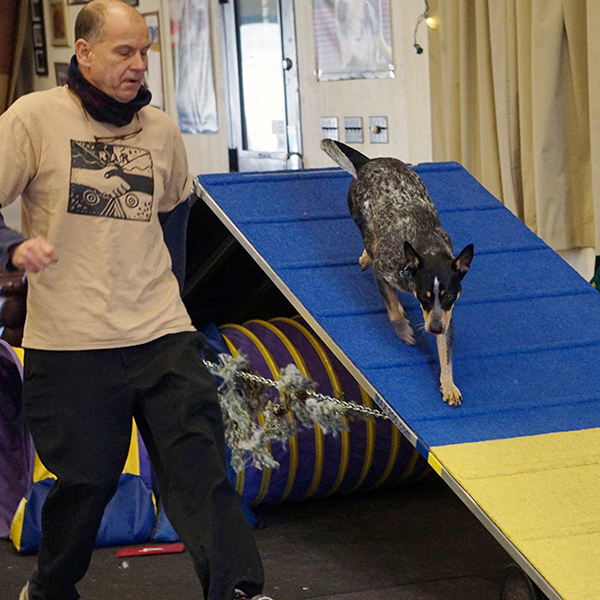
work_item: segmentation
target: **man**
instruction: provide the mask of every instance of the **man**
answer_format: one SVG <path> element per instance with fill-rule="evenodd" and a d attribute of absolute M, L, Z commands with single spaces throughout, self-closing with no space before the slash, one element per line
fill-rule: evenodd
<path fill-rule="evenodd" d="M 189 196 L 192 182 L 179 129 L 164 113 L 148 105 L 151 94 L 142 86 L 149 45 L 148 31 L 141 16 L 122 0 L 93 0 L 81 10 L 76 23 L 76 53 L 70 64 L 68 86 L 24 96 L 0 117 L 0 205 L 5 206 L 22 194 L 24 237 L 5 228 L 0 233 L 0 253 L 8 267 L 28 272 L 28 310 L 23 342 L 25 349 L 24 402 L 26 416 L 40 459 L 57 478 L 42 509 L 42 537 L 37 569 L 21 593 L 21 600 L 73 600 L 79 597 L 75 586 L 87 570 L 105 506 L 114 494 L 129 448 L 132 416 L 136 421 L 152 459 L 166 512 L 192 557 L 207 600 L 228 600 L 260 594 L 263 584 L 262 564 L 237 496 L 226 475 L 224 433 L 215 384 L 199 357 L 194 329 L 182 303 L 157 214 L 169 211 Z"/>

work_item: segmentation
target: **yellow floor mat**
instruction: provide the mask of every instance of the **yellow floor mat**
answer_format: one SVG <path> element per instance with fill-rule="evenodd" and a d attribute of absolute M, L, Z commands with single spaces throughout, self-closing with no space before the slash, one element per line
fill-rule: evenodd
<path fill-rule="evenodd" d="M 591 600 L 600 598 L 600 428 L 577 431 L 439 447 L 430 449 L 440 463 L 477 503 L 564 600 Z"/>

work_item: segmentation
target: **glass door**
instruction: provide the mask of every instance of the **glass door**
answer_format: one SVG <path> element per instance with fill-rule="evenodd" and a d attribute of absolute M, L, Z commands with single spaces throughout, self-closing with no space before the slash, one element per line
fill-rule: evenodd
<path fill-rule="evenodd" d="M 229 124 L 230 170 L 255 171 L 297 169 L 302 167 L 301 150 L 299 101 L 293 4 L 293 0 L 221 0 L 223 11 L 224 35 Z"/>

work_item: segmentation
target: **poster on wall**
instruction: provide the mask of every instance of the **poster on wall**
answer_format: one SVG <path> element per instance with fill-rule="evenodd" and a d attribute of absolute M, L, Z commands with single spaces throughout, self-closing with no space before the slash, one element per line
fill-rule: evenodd
<path fill-rule="evenodd" d="M 70 27 L 68 17 L 68 10 L 64 0 L 49 0 L 50 24 L 51 38 L 53 46 L 70 46 L 69 31 Z"/>
<path fill-rule="evenodd" d="M 313 0 L 313 17 L 314 23 L 318 81 L 328 81 L 350 79 L 377 78 L 394 77 L 394 66 L 392 60 L 392 49 L 390 7 L 390 0 Z"/>
<path fill-rule="evenodd" d="M 56 75 L 57 86 L 62 86 L 67 84 L 68 74 L 68 63 L 55 63 L 55 77 Z"/>
<path fill-rule="evenodd" d="M 152 94 L 151 104 L 159 109 L 164 110 L 163 80 L 161 56 L 161 49 L 159 21 L 159 12 L 150 12 L 142 15 L 145 21 L 149 31 L 151 45 L 147 54 L 147 68 L 145 78 L 146 85 Z"/>
<path fill-rule="evenodd" d="M 175 80 L 175 96 L 177 109 L 178 123 L 182 133 L 216 133 L 218 129 L 215 89 L 214 85 L 210 31 L 209 0 L 170 0 L 171 33 Z"/>

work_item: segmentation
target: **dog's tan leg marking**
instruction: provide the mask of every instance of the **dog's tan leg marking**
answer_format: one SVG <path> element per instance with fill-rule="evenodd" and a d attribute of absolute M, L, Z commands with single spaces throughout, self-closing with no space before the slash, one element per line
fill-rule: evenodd
<path fill-rule="evenodd" d="M 462 399 L 461 393 L 453 381 L 452 362 L 448 352 L 448 340 L 446 334 L 436 335 L 436 340 L 441 371 L 440 378 L 441 390 L 444 402 L 452 406 L 460 406 Z"/>
<path fill-rule="evenodd" d="M 408 345 L 415 345 L 414 333 L 406 316 L 405 312 L 398 299 L 396 290 L 385 282 L 382 286 L 384 294 L 384 300 L 388 314 L 389 319 L 395 327 L 396 333 L 401 340 Z"/>
<path fill-rule="evenodd" d="M 364 249 L 362 254 L 358 261 L 362 270 L 368 269 L 371 265 L 373 261 L 372 257 L 373 257 L 377 246 L 378 240 L 373 230 L 372 225 L 369 225 L 365 231 L 367 235 L 363 235 Z"/>
<path fill-rule="evenodd" d="M 366 270 L 371 266 L 372 262 L 372 260 L 368 253 L 366 249 L 364 249 L 362 254 L 359 259 L 359 264 L 362 270 Z"/>

